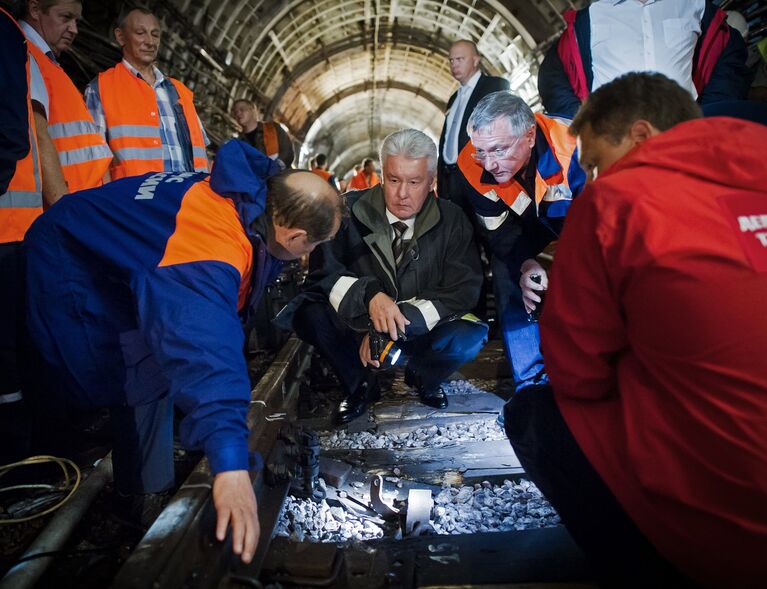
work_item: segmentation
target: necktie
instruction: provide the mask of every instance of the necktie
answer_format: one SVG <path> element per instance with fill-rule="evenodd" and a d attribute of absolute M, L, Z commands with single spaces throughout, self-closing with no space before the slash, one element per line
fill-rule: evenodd
<path fill-rule="evenodd" d="M 397 221 L 391 224 L 394 231 L 394 238 L 392 242 L 392 249 L 396 265 L 399 265 L 403 256 L 407 242 L 402 238 L 408 228 L 408 225 L 401 221 Z"/>
<path fill-rule="evenodd" d="M 461 121 L 463 118 L 464 86 L 460 86 L 453 107 L 454 114 L 444 148 L 444 158 L 446 162 L 452 164 L 457 160 L 458 150 L 458 139 Z"/>

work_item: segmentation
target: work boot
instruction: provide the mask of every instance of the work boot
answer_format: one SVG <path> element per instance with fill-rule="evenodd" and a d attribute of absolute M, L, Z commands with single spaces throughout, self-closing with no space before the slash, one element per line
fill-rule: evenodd
<path fill-rule="evenodd" d="M 448 403 L 447 396 L 442 388 L 440 384 L 433 386 L 424 386 L 422 379 L 415 371 L 407 368 L 405 372 L 404 380 L 405 384 L 416 389 L 420 399 L 423 404 L 439 409 L 447 408 Z"/>
<path fill-rule="evenodd" d="M 342 425 L 350 422 L 357 418 L 366 412 L 369 403 L 375 402 L 380 399 L 380 391 L 376 377 L 371 377 L 360 385 L 349 397 L 340 403 L 338 410 L 336 419 L 337 423 Z"/>
<path fill-rule="evenodd" d="M 446 394 L 440 385 L 432 387 L 418 387 L 419 398 L 423 404 L 439 409 L 445 409 L 448 405 L 448 399 Z"/>

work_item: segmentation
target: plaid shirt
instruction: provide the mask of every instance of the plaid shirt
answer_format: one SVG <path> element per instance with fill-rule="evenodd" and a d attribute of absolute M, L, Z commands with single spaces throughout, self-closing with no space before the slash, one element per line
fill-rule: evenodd
<path fill-rule="evenodd" d="M 186 158 L 179 139 L 179 128 L 173 109 L 169 91 L 172 82 L 163 75 L 158 68 L 154 67 L 155 82 L 153 87 L 160 115 L 160 133 L 163 152 L 164 172 L 194 172 L 193 168 Z M 98 77 L 86 86 L 85 97 L 87 106 L 96 124 L 104 137 L 108 139 L 108 133 L 103 106 L 98 90 Z M 130 64 L 126 60 L 122 60 L 123 65 L 134 75 L 143 80 L 141 74 Z M 202 130 L 204 142 L 207 146 L 210 142 L 198 117 L 198 122 Z M 175 89 L 171 89 L 174 95 Z"/>

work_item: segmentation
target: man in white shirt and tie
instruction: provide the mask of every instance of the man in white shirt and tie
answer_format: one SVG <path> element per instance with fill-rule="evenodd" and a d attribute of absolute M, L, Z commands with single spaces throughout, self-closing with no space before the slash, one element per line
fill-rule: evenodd
<path fill-rule="evenodd" d="M 467 40 L 457 40 L 450 48 L 449 59 L 452 76 L 460 83 L 460 87 L 450 98 L 447 104 L 446 119 L 441 133 L 439 145 L 438 190 L 439 196 L 453 201 L 461 207 L 474 225 L 474 214 L 469 204 L 463 196 L 461 176 L 456 164 L 458 154 L 469 140 L 466 128 L 469 116 L 480 99 L 492 92 L 509 89 L 509 82 L 502 78 L 485 75 L 480 69 L 481 57 L 474 42 Z"/>
<path fill-rule="evenodd" d="M 441 410 L 449 404 L 442 383 L 463 364 L 474 359 L 486 340 L 488 326 L 466 313 L 476 305 L 482 279 L 479 257 L 473 240 L 471 225 L 458 207 L 432 193 L 437 164 L 437 150 L 434 142 L 419 130 L 404 129 L 387 136 L 381 148 L 382 184 L 346 194 L 349 215 L 334 239 L 313 251 L 309 261 L 310 271 L 304 291 L 277 317 L 282 326 L 291 327 L 330 363 L 346 395 L 337 412 L 337 423 L 345 424 L 366 413 L 368 405 L 379 398 L 375 369 L 406 363 L 405 383 L 416 390 L 422 403 Z M 401 357 L 386 354 L 388 341 L 401 350 Z M 383 354 L 376 350 L 379 341 L 383 342 Z"/>

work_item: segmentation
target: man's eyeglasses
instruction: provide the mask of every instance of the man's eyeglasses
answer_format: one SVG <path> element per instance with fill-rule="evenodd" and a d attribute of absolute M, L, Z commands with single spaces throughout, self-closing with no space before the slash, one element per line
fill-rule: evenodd
<path fill-rule="evenodd" d="M 507 157 L 512 151 L 523 136 L 520 136 L 508 146 L 497 148 L 488 152 L 477 150 L 471 154 L 472 158 L 481 163 L 487 160 L 498 160 Z"/>

